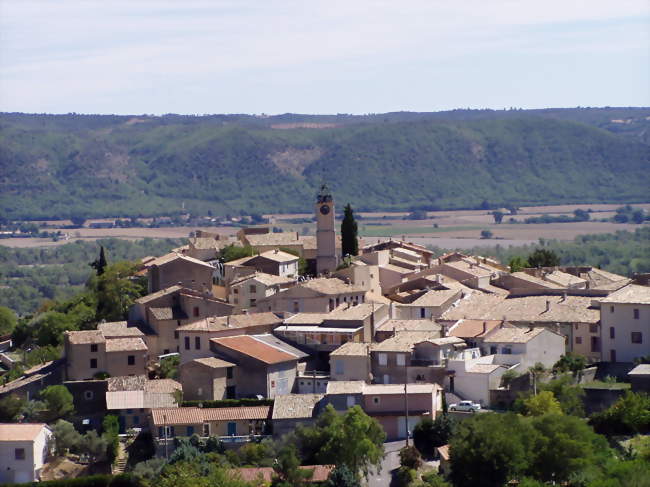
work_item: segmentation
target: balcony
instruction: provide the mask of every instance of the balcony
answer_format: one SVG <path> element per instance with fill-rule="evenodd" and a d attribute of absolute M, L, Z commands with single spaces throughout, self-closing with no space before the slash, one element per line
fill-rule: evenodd
<path fill-rule="evenodd" d="M 447 359 L 438 360 L 423 358 L 415 358 L 417 359 L 412 359 L 410 363 L 410 367 L 446 367 Z"/>

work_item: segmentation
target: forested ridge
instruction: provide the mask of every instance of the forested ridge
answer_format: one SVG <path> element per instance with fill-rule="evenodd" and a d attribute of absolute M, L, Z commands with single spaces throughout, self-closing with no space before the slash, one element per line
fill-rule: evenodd
<path fill-rule="evenodd" d="M 568 203 L 635 202 L 648 200 L 650 153 L 648 142 L 650 109 L 638 108 L 603 109 L 509 110 L 459 110 L 450 112 L 315 116 L 289 114 L 272 117 L 237 115 L 185 116 L 40 115 L 0 114 L 0 217 L 14 219 L 81 217 L 123 217 L 177 214 L 185 210 L 198 214 L 309 211 L 315 188 L 326 180 L 340 201 L 349 202 L 358 210 L 477 208 L 483 206 Z"/>

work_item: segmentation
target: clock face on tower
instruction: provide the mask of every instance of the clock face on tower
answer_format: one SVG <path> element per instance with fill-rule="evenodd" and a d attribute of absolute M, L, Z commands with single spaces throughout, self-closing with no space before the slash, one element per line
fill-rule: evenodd
<path fill-rule="evenodd" d="M 330 211 L 330 207 L 327 205 L 322 205 L 320 208 L 320 213 L 324 215 L 327 215 Z"/>

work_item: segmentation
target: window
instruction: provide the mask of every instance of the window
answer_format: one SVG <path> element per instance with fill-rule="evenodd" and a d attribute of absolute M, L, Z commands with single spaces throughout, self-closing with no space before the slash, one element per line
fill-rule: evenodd
<path fill-rule="evenodd" d="M 196 305 L 193 309 L 193 315 L 194 317 L 198 317 L 199 315 L 199 307 L 197 306 Z"/>
<path fill-rule="evenodd" d="M 97 360 L 96 358 L 92 358 L 91 360 L 90 358 L 90 368 L 92 369 L 96 369 L 97 367 Z"/>
<path fill-rule="evenodd" d="M 379 353 L 378 356 L 378 362 L 380 366 L 386 366 L 387 364 L 387 354 L 383 353 Z"/>
<path fill-rule="evenodd" d="M 90 349 L 91 352 L 94 353 L 98 351 L 98 345 L 96 344 L 91 344 Z"/>
<path fill-rule="evenodd" d="M 196 337 L 195 338 L 195 349 L 200 350 L 201 348 L 201 340 L 199 336 L 198 336 Z"/>
<path fill-rule="evenodd" d="M 495 355 L 493 354 L 497 354 L 497 346 L 491 346 L 490 349 L 490 354 Z"/>
<path fill-rule="evenodd" d="M 128 355 L 127 360 L 128 365 L 135 365 L 135 356 L 133 355 Z"/>
<path fill-rule="evenodd" d="M 234 288 L 233 291 L 234 294 L 238 294 L 239 293 L 239 289 L 238 288 Z"/>
<path fill-rule="evenodd" d="M 590 333 L 598 333 L 598 324 L 596 323 L 594 323 L 589 325 L 589 329 Z"/>
<path fill-rule="evenodd" d="M 132 420 L 133 425 L 139 425 L 140 421 L 140 417 L 138 416 L 133 416 L 133 422 Z"/>
<path fill-rule="evenodd" d="M 634 309 L 633 311 L 633 315 L 634 319 L 639 319 L 640 315 L 639 309 Z"/>
<path fill-rule="evenodd" d="M 233 371 L 234 373 L 233 367 L 228 367 L 226 370 L 226 378 L 228 379 L 232 379 L 233 377 Z"/>
<path fill-rule="evenodd" d="M 85 390 L 87 391 L 84 391 L 84 399 L 87 400 L 92 400 L 94 397 L 94 395 L 93 391 L 89 390 Z"/>
<path fill-rule="evenodd" d="M 25 460 L 25 449 L 23 448 L 16 448 L 15 451 L 15 460 Z"/>
<path fill-rule="evenodd" d="M 170 353 L 170 350 L 168 349 L 164 349 L 163 351 L 163 355 L 164 353 L 165 355 Z"/>
<path fill-rule="evenodd" d="M 425 318 L 426 316 L 426 308 L 420 308 L 420 318 Z"/>
<path fill-rule="evenodd" d="M 256 299 L 250 299 L 250 307 L 256 307 Z"/>
<path fill-rule="evenodd" d="M 396 357 L 396 362 L 398 366 L 405 366 L 405 355 L 403 354 L 397 354 Z"/>
<path fill-rule="evenodd" d="M 509 347 L 504 347 L 502 350 L 502 354 L 512 354 L 512 349 Z"/>
<path fill-rule="evenodd" d="M 300 381 L 300 385 L 303 386 L 304 386 L 304 381 Z"/>
<path fill-rule="evenodd" d="M 186 336 L 184 338 L 184 345 L 186 350 L 189 350 L 190 348 L 190 337 Z"/>
<path fill-rule="evenodd" d="M 337 375 L 341 375 L 344 374 L 344 361 L 342 360 L 335 360 L 335 372 Z"/>
<path fill-rule="evenodd" d="M 127 414 L 131 414 L 133 413 L 133 409 L 127 409 L 126 412 Z"/>
<path fill-rule="evenodd" d="M 187 436 L 192 436 L 194 433 L 194 427 L 192 426 L 187 426 Z"/>
<path fill-rule="evenodd" d="M 249 288 L 249 293 L 254 294 L 256 294 L 256 286 L 254 285 L 250 285 Z"/>
<path fill-rule="evenodd" d="M 270 384 L 271 388 L 275 388 L 275 382 L 273 379 Z"/>
<path fill-rule="evenodd" d="M 202 433 L 204 437 L 210 436 L 210 432 L 209 423 L 204 423 L 202 426 Z"/>
<path fill-rule="evenodd" d="M 174 331 L 174 338 L 177 339 L 179 338 L 179 333 L 178 331 Z"/>
<path fill-rule="evenodd" d="M 609 335 L 610 339 L 615 339 L 615 329 L 614 327 L 610 327 L 609 331 Z"/>
<path fill-rule="evenodd" d="M 631 332 L 631 342 L 634 344 L 641 344 L 642 342 L 642 333 L 640 332 Z"/>
<path fill-rule="evenodd" d="M 299 311 L 299 303 L 298 301 L 294 301 L 293 304 L 293 311 L 294 313 L 298 313 Z"/>
<path fill-rule="evenodd" d="M 203 394 L 203 390 L 200 386 L 198 389 L 197 387 L 197 396 L 202 396 Z"/>
<path fill-rule="evenodd" d="M 380 402 L 380 398 L 378 396 L 374 396 L 373 399 L 373 404 L 378 405 Z"/>
<path fill-rule="evenodd" d="M 582 337 L 578 336 L 576 337 L 575 338 L 575 343 L 578 344 L 582 344 Z"/>
<path fill-rule="evenodd" d="M 614 306 L 610 306 L 610 313 L 613 313 L 614 311 Z"/>
<path fill-rule="evenodd" d="M 347 396 L 346 400 L 346 404 L 348 408 L 353 407 L 355 404 L 355 397 L 353 396 Z"/>
<path fill-rule="evenodd" d="M 227 386 L 226 389 L 226 398 L 229 399 L 235 399 L 236 397 L 236 386 Z"/>
<path fill-rule="evenodd" d="M 612 362 L 616 362 L 616 350 L 610 350 L 610 361 Z"/>

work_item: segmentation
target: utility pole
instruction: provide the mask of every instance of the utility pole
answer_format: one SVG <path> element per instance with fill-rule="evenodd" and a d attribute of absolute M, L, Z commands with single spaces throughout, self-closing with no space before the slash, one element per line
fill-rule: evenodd
<path fill-rule="evenodd" d="M 408 377 L 408 371 L 406 363 L 406 357 L 404 357 L 405 361 L 405 365 L 404 367 L 405 371 L 404 384 L 404 392 L 405 414 L 405 420 L 406 442 L 406 447 L 410 446 L 409 445 L 409 418 L 408 395 L 407 389 Z"/>

